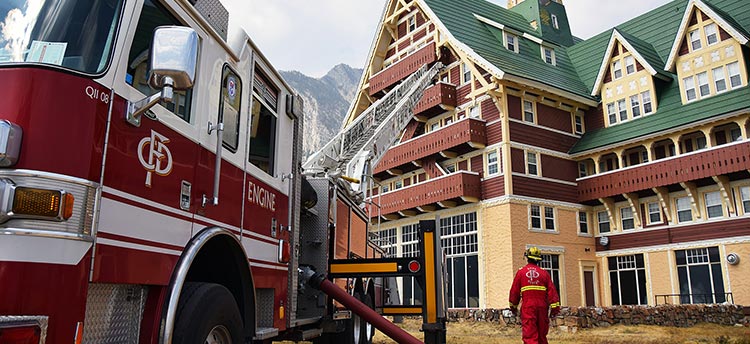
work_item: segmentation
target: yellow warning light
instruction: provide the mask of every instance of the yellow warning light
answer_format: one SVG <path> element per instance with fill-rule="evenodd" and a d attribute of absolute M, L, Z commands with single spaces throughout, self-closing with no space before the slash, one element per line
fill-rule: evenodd
<path fill-rule="evenodd" d="M 70 218 L 72 214 L 74 199 L 73 195 L 56 190 L 39 189 L 24 187 L 17 187 L 15 190 L 12 212 L 16 215 L 49 218 L 57 219 L 61 220 Z"/>

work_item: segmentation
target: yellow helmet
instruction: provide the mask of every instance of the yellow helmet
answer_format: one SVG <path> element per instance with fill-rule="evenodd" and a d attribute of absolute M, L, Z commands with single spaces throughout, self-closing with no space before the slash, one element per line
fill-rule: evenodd
<path fill-rule="evenodd" d="M 524 256 L 527 258 L 539 261 L 543 260 L 542 259 L 542 254 L 539 248 L 535 247 L 530 247 L 525 251 Z"/>

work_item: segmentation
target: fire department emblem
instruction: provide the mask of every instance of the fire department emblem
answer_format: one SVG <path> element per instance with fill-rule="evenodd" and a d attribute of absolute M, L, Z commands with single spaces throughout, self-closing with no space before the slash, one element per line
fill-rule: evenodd
<path fill-rule="evenodd" d="M 537 282 L 537 280 L 540 276 L 540 275 L 538 271 L 534 269 L 531 269 L 527 271 L 525 275 L 529 279 L 529 283 L 534 284 L 538 283 Z"/>
<path fill-rule="evenodd" d="M 146 176 L 145 185 L 150 188 L 152 184 L 152 173 L 161 176 L 166 176 L 171 173 L 173 163 L 171 153 L 166 144 L 170 142 L 169 139 L 153 130 L 152 129 L 151 135 L 142 139 L 138 146 L 138 154 L 139 160 L 142 165 L 147 171 Z"/>

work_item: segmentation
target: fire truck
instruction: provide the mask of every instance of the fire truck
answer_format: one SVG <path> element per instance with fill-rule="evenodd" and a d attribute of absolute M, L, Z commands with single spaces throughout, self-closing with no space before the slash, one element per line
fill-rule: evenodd
<path fill-rule="evenodd" d="M 376 314 L 422 314 L 430 319 L 429 331 L 444 329 L 441 296 L 439 242 L 426 224 L 424 244 L 431 256 L 417 259 L 386 257 L 368 234 L 371 206 L 362 206 L 368 198 L 368 173 L 412 116 L 411 109 L 442 66 L 426 66 L 387 93 L 302 166 L 302 102 L 239 25 L 242 13 L 230 14 L 218 0 L 6 0 L 0 3 L 0 288 L 0 343 L 245 343 L 284 339 L 339 343 L 371 343 L 374 325 L 401 342 L 413 342 Z M 393 276 L 413 276 L 430 285 L 426 306 L 397 305 Z"/>

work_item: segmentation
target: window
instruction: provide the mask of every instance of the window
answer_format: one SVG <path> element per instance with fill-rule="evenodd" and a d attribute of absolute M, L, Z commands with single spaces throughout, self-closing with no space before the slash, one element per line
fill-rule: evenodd
<path fill-rule="evenodd" d="M 240 114 L 241 106 L 242 84 L 241 80 L 226 64 L 223 69 L 221 96 L 221 100 L 219 104 L 219 118 L 218 123 L 224 123 L 223 140 L 223 146 L 232 152 L 236 152 L 239 144 Z"/>
<path fill-rule="evenodd" d="M 742 134 L 740 129 L 738 128 L 734 128 L 730 130 L 730 137 L 731 141 L 741 141 L 742 139 Z"/>
<path fill-rule="evenodd" d="M 711 192 L 704 194 L 704 197 L 707 215 L 708 218 L 716 218 L 724 216 L 723 211 L 722 199 L 720 191 Z"/>
<path fill-rule="evenodd" d="M 533 152 L 528 152 L 526 153 L 527 161 L 527 174 L 532 175 L 538 175 L 537 160 L 537 154 Z"/>
<path fill-rule="evenodd" d="M 416 15 L 412 16 L 408 19 L 408 32 L 412 32 L 416 30 Z"/>
<path fill-rule="evenodd" d="M 149 58 L 154 29 L 159 26 L 168 25 L 184 25 L 168 11 L 158 4 L 151 0 L 146 0 L 143 6 L 129 54 L 127 67 L 126 82 L 138 90 L 145 95 L 151 95 L 157 93 L 157 89 L 151 88 L 148 81 L 150 68 L 149 63 Z M 191 117 L 192 89 L 183 91 L 175 90 L 172 102 L 160 102 L 161 105 L 185 121 L 190 123 Z"/>
<path fill-rule="evenodd" d="M 639 95 L 635 95 L 630 97 L 630 101 L 632 113 L 633 118 L 638 117 L 641 115 L 640 110 Z"/>
<path fill-rule="evenodd" d="M 524 115 L 523 120 L 526 122 L 533 123 L 535 122 L 535 118 L 534 105 L 531 101 L 525 100 L 523 102 L 523 107 Z"/>
<path fill-rule="evenodd" d="M 733 88 L 737 87 L 741 85 L 741 78 L 739 64 L 738 62 L 734 62 L 727 65 L 727 68 L 730 80 L 730 84 L 732 88 Z"/>
<path fill-rule="evenodd" d="M 698 50 L 702 48 L 700 33 L 698 29 L 689 32 L 689 37 L 691 44 L 692 50 L 694 51 Z"/>
<path fill-rule="evenodd" d="M 451 164 L 446 164 L 444 167 L 446 172 L 449 173 L 455 173 L 456 171 L 456 164 L 454 163 L 449 163 Z"/>
<path fill-rule="evenodd" d="M 654 202 L 652 203 L 648 203 L 647 206 L 649 221 L 650 224 L 660 223 L 662 222 L 661 215 L 661 208 L 659 204 L 659 203 Z"/>
<path fill-rule="evenodd" d="M 551 48 L 542 46 L 543 56 L 544 59 L 547 64 L 555 65 L 556 64 L 554 50 Z"/>
<path fill-rule="evenodd" d="M 601 211 L 597 213 L 598 224 L 599 232 L 602 233 L 606 233 L 610 232 L 610 222 L 608 213 L 605 211 Z"/>
<path fill-rule="evenodd" d="M 626 74 L 629 75 L 635 73 L 636 70 L 634 57 L 632 56 L 628 56 L 624 58 L 626 69 Z"/>
<path fill-rule="evenodd" d="M 446 268 L 448 276 L 446 288 L 449 308 L 478 308 L 480 303 L 478 246 L 478 231 L 476 213 L 472 212 L 440 219 L 440 240 L 445 253 Z"/>
<path fill-rule="evenodd" d="M 720 253 L 718 247 L 710 247 L 706 248 L 702 248 L 682 250 L 676 250 L 675 254 L 680 290 L 680 303 L 685 304 L 714 303 L 722 303 L 726 301 L 726 297 L 723 280 L 720 257 Z"/>
<path fill-rule="evenodd" d="M 585 162 L 579 162 L 579 177 L 585 177 L 588 175 L 587 166 Z"/>
<path fill-rule="evenodd" d="M 718 38 L 717 25 L 715 24 L 710 24 L 704 27 L 707 41 L 707 45 L 712 45 L 718 42 Z"/>
<path fill-rule="evenodd" d="M 417 257 L 420 255 L 419 248 L 419 237 L 418 232 L 419 228 L 419 224 L 413 224 L 409 225 L 401 226 L 401 257 Z M 402 280 L 403 292 L 402 299 L 402 303 L 406 305 L 421 305 L 423 301 L 422 298 L 422 290 L 417 280 L 413 277 L 403 277 Z"/>
<path fill-rule="evenodd" d="M 554 208 L 550 207 L 544 207 L 545 230 L 555 231 L 555 219 Z"/>
<path fill-rule="evenodd" d="M 479 118 L 480 116 L 480 107 L 478 106 L 473 106 L 469 108 L 469 117 L 472 118 Z"/>
<path fill-rule="evenodd" d="M 383 185 L 381 188 L 381 192 L 384 193 L 389 192 L 389 185 Z"/>
<path fill-rule="evenodd" d="M 579 233 L 583 234 L 587 234 L 589 233 L 588 224 L 588 214 L 585 212 L 580 211 L 578 212 L 579 224 Z"/>
<path fill-rule="evenodd" d="M 608 257 L 608 263 L 612 301 L 612 305 L 643 305 L 647 304 L 646 276 L 644 258 L 643 254 L 612 257 Z"/>
<path fill-rule="evenodd" d="M 554 14 L 551 15 L 552 24 L 554 29 L 559 29 L 559 26 L 558 17 Z"/>
<path fill-rule="evenodd" d="M 653 109 L 651 99 L 650 91 L 646 91 L 641 93 L 641 95 L 643 106 L 643 113 L 645 114 L 649 114 L 653 112 Z"/>
<path fill-rule="evenodd" d="M 534 229 L 541 229 L 541 215 L 540 206 L 536 205 L 532 205 L 530 206 L 530 210 L 531 228 Z"/>
<path fill-rule="evenodd" d="M 403 180 L 396 180 L 394 184 L 394 190 L 397 190 L 402 188 L 403 186 Z"/>
<path fill-rule="evenodd" d="M 249 162 L 256 166 L 265 172 L 272 175 L 274 170 L 276 133 L 276 123 L 277 119 L 275 102 L 276 94 L 260 77 L 256 70 L 255 81 L 253 87 L 254 91 L 253 95 L 251 129 Z"/>
<path fill-rule="evenodd" d="M 750 214 L 750 187 L 741 187 L 740 190 L 740 196 L 744 212 L 744 214 Z"/>
<path fill-rule="evenodd" d="M 471 72 L 467 63 L 463 62 L 461 66 L 462 74 L 462 85 L 471 81 Z"/>
<path fill-rule="evenodd" d="M 376 242 L 379 246 L 385 250 L 386 256 L 391 258 L 396 257 L 397 253 L 397 232 L 396 228 L 391 228 L 378 231 L 378 238 Z"/>
<path fill-rule="evenodd" d="M 621 121 L 625 121 L 628 119 L 627 110 L 626 100 L 621 98 L 618 102 L 619 120 Z"/>
<path fill-rule="evenodd" d="M 678 221 L 679 223 L 692 221 L 693 220 L 692 216 L 692 212 L 691 201 L 689 197 L 684 197 L 682 198 L 676 198 L 676 202 Z"/>
<path fill-rule="evenodd" d="M 618 80 L 616 79 L 620 79 L 623 75 L 622 72 L 621 61 L 619 60 L 615 60 L 612 65 L 613 75 L 613 79 Z"/>
<path fill-rule="evenodd" d="M 440 123 L 441 122 L 437 121 L 430 124 L 430 129 L 431 133 L 433 131 L 439 130 L 440 126 Z"/>
<path fill-rule="evenodd" d="M 560 287 L 560 268 L 559 255 L 549 254 L 543 254 L 542 259 L 539 263 L 539 267 L 540 267 L 549 273 L 551 279 L 558 294 L 561 294 Z"/>
<path fill-rule="evenodd" d="M 618 123 L 617 122 L 617 113 L 615 109 L 615 103 L 608 103 L 607 106 L 607 112 L 609 120 L 610 125 Z"/>
<path fill-rule="evenodd" d="M 696 76 L 698 80 L 698 84 L 700 93 L 700 96 L 703 97 L 708 96 L 710 93 L 709 83 L 708 79 L 707 72 L 703 72 L 696 75 Z"/>
<path fill-rule="evenodd" d="M 496 150 L 487 153 L 487 167 L 488 175 L 494 175 L 498 173 L 499 171 L 498 159 L 498 155 Z"/>
<path fill-rule="evenodd" d="M 683 81 L 685 93 L 686 100 L 689 101 L 696 100 L 697 96 L 695 88 L 695 81 L 694 79 L 691 75 L 690 77 L 684 78 Z"/>
<path fill-rule="evenodd" d="M 635 228 L 633 211 L 631 207 L 625 207 L 620 209 L 621 215 L 622 230 L 631 230 Z"/>
<path fill-rule="evenodd" d="M 583 116 L 579 115 L 575 115 L 574 117 L 575 127 L 575 133 L 578 134 L 583 134 L 584 130 L 583 125 Z"/>
<path fill-rule="evenodd" d="M 518 45 L 518 37 L 512 34 L 506 32 L 504 35 L 505 35 L 505 47 L 509 50 L 514 52 L 517 53 L 519 52 Z"/>
<path fill-rule="evenodd" d="M 715 88 L 717 93 L 725 91 L 727 88 L 724 71 L 724 67 L 720 67 L 712 69 L 712 75 L 714 80 Z"/>

